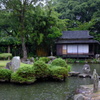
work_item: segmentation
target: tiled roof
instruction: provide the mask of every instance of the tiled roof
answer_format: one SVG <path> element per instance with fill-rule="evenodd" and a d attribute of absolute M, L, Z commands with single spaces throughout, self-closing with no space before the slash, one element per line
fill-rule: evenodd
<path fill-rule="evenodd" d="M 59 44 L 63 43 L 67 43 L 66 44 L 70 43 L 74 44 L 72 43 L 100 43 L 97 41 L 92 39 L 90 40 L 60 40 L 56 41 L 57 44 L 61 43 Z"/>
<path fill-rule="evenodd" d="M 92 38 L 94 37 L 89 35 L 89 31 L 63 31 L 62 33 L 64 34 L 59 38 L 66 39 L 83 39 L 86 38 L 84 39 L 88 38 Z"/>

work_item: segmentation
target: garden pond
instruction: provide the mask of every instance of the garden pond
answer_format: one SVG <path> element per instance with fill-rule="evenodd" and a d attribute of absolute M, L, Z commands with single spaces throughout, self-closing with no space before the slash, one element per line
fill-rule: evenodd
<path fill-rule="evenodd" d="M 9 83 L 0 83 L 0 100 L 73 100 L 73 95 L 74 97 L 77 88 L 81 85 L 87 85 L 92 83 L 92 80 L 89 78 L 84 78 L 72 77 L 68 77 L 65 82 L 52 82 L 48 81 L 42 82 L 35 82 L 34 84 L 28 85 L 21 85 Z M 82 68 L 84 64 L 72 64 L 72 71 L 75 71 L 82 72 Z M 100 76 L 100 64 L 89 64 L 91 69 L 91 74 L 95 68 L 96 70 L 97 68 L 97 72 Z"/>

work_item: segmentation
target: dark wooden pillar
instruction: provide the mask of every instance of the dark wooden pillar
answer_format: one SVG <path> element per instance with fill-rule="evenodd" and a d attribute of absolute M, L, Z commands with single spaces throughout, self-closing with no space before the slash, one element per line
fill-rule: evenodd
<path fill-rule="evenodd" d="M 94 52 L 93 58 L 95 54 L 95 46 L 93 42 L 93 54 Z"/>

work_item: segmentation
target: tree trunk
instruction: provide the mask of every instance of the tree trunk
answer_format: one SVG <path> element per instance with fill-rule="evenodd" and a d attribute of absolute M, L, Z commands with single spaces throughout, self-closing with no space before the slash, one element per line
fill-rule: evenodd
<path fill-rule="evenodd" d="M 25 43 L 25 39 L 26 38 L 22 37 L 22 46 L 23 58 L 24 59 L 26 60 L 27 58 L 27 51 Z"/>
<path fill-rule="evenodd" d="M 8 53 L 10 53 L 10 45 L 8 45 Z M 10 60 L 10 57 L 8 57 L 8 60 Z"/>
<path fill-rule="evenodd" d="M 8 45 L 8 53 L 10 53 L 10 45 Z"/>

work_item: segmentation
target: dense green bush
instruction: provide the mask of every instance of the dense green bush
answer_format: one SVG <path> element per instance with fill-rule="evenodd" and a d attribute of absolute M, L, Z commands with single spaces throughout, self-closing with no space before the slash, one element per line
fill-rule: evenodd
<path fill-rule="evenodd" d="M 1 54 L 0 55 L 0 59 L 6 59 L 13 56 L 12 55 L 11 53 L 3 53 Z"/>
<path fill-rule="evenodd" d="M 44 62 L 47 63 L 50 61 L 50 58 L 46 57 L 40 57 L 39 60 Z"/>
<path fill-rule="evenodd" d="M 53 60 L 51 64 L 51 65 L 56 66 L 67 67 L 67 64 L 65 60 L 60 58 L 56 58 L 58 59 Z"/>
<path fill-rule="evenodd" d="M 43 78 L 48 77 L 49 73 L 49 69 L 47 64 L 45 62 L 41 61 L 39 61 L 39 60 L 35 62 L 33 66 L 34 70 L 35 70 L 35 74 L 37 78 Z"/>
<path fill-rule="evenodd" d="M 36 81 L 35 72 L 32 67 L 28 66 L 24 66 L 26 67 L 20 67 L 16 72 L 11 75 L 11 80 L 12 82 L 23 83 L 34 83 Z"/>
<path fill-rule="evenodd" d="M 68 77 L 68 72 L 67 68 L 58 66 L 54 66 L 50 67 L 51 76 L 53 79 L 64 80 L 67 75 Z"/>
<path fill-rule="evenodd" d="M 11 77 L 11 73 L 12 73 L 10 70 L 6 69 L 0 69 L 0 81 L 9 81 Z"/>

